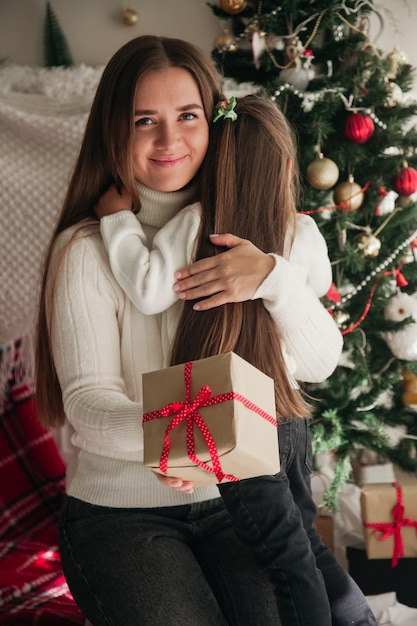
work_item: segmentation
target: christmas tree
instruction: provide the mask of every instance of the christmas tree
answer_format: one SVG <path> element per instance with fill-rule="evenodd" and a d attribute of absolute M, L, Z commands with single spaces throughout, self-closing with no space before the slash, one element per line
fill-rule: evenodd
<path fill-rule="evenodd" d="M 226 78 L 224 84 L 249 91 L 266 93 L 280 106 L 294 127 L 298 138 L 302 193 L 300 210 L 313 216 L 326 240 L 333 269 L 333 286 L 323 300 L 344 334 L 344 354 L 334 374 L 323 385 L 306 385 L 305 390 L 313 397 L 314 413 L 312 424 L 314 452 L 333 451 L 335 464 L 334 479 L 326 495 L 326 504 L 336 509 L 339 488 L 352 477 L 352 462 L 369 450 L 380 462 L 389 461 L 408 473 L 417 469 L 417 297 L 417 268 L 414 250 L 417 243 L 417 206 L 415 198 L 417 187 L 417 133 L 411 122 L 417 111 L 417 106 L 407 94 L 413 86 L 413 69 L 399 48 L 384 52 L 375 46 L 370 35 L 370 20 L 377 12 L 372 0 L 219 0 L 219 4 L 208 4 L 224 28 L 213 44 L 213 55 Z"/>
<path fill-rule="evenodd" d="M 46 67 L 56 67 L 58 66 L 69 67 L 74 65 L 72 55 L 66 38 L 62 30 L 57 17 L 49 2 L 47 2 L 43 33 L 44 37 L 44 63 Z"/>

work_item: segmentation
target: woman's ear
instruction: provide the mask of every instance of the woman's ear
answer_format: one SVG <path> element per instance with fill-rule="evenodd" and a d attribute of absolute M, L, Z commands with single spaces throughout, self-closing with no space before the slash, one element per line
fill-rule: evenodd
<path fill-rule="evenodd" d="M 292 171 L 292 160 L 290 159 L 288 159 L 287 166 L 287 170 L 289 175 L 291 175 Z"/>

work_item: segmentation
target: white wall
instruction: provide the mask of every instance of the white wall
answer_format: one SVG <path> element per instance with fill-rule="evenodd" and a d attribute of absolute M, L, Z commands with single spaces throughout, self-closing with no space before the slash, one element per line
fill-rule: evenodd
<path fill-rule="evenodd" d="M 382 20 L 382 32 L 378 35 L 381 26 L 380 21 L 376 16 L 372 16 L 370 34 L 372 39 L 377 47 L 388 53 L 396 47 L 407 55 L 409 63 L 415 67 L 417 72 L 417 47 L 416 43 L 417 31 L 417 4 L 416 0 L 375 0 L 374 5 Z M 417 86 L 417 75 L 414 82 Z"/>
<path fill-rule="evenodd" d="M 50 0 L 51 6 L 64 33 L 75 62 L 90 65 L 100 65 L 106 63 L 112 54 L 123 44 L 134 37 L 144 34 L 152 34 L 172 36 L 188 40 L 198 45 L 207 52 L 211 52 L 212 42 L 221 31 L 220 23 L 204 0 L 130 0 L 126 2 L 115 0 Z M 32 65 L 43 65 L 43 26 L 46 9 L 46 0 L 0 0 L 0 60 L 7 58 L 17 63 Z M 136 10 L 140 19 L 135 26 L 125 26 L 121 20 L 121 13 L 128 6 Z"/>
<path fill-rule="evenodd" d="M 220 21 L 214 15 L 204 0 L 100 0 L 50 0 L 54 12 L 66 37 L 75 62 L 90 65 L 100 65 L 106 63 L 115 50 L 128 40 L 140 34 L 159 34 L 184 38 L 198 45 L 207 52 L 211 51 L 213 39 L 221 32 Z M 32 65 L 43 65 L 43 25 L 46 8 L 46 0 L 0 0 L 0 60 L 8 58 L 18 63 Z M 384 26 L 382 34 L 375 43 L 388 53 L 396 46 L 408 55 L 410 63 L 417 67 L 417 47 L 415 43 L 417 28 L 417 0 L 375 0 L 374 6 L 381 9 Z M 139 13 L 139 22 L 133 27 L 123 26 L 120 17 L 125 6 L 130 6 Z M 376 37 L 379 29 L 379 22 L 374 16 L 371 21 L 370 38 Z"/>

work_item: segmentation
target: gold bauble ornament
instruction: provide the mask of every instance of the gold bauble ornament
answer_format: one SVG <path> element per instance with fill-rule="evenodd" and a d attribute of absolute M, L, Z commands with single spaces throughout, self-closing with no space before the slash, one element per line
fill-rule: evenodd
<path fill-rule="evenodd" d="M 219 5 L 222 10 L 227 13 L 232 15 L 237 14 L 244 10 L 247 4 L 246 0 L 219 0 Z"/>
<path fill-rule="evenodd" d="M 139 17 L 137 12 L 133 9 L 129 7 L 128 7 L 123 11 L 122 16 L 122 23 L 128 26 L 132 26 L 135 25 L 138 21 Z"/>
<path fill-rule="evenodd" d="M 324 157 L 322 153 L 319 153 L 315 159 L 308 166 L 306 170 L 306 176 L 309 183 L 313 188 L 320 190 L 325 190 L 329 189 L 335 185 L 339 177 L 339 169 L 335 162 L 330 159 Z"/>
<path fill-rule="evenodd" d="M 403 367 L 402 399 L 404 404 L 407 405 L 417 405 L 417 375 Z"/>
<path fill-rule="evenodd" d="M 379 254 L 381 246 L 381 241 L 375 236 L 370 232 L 366 232 L 359 237 L 358 249 L 362 252 L 362 255 L 366 258 L 376 258 Z"/>
<path fill-rule="evenodd" d="M 350 317 L 348 313 L 344 309 L 340 307 L 336 307 L 333 312 L 334 319 L 339 329 L 344 329 L 348 327 L 350 321 Z"/>
<path fill-rule="evenodd" d="M 236 51 L 237 47 L 234 36 L 226 29 L 218 36 L 214 39 L 213 44 L 213 49 L 226 49 L 229 51 Z"/>
<path fill-rule="evenodd" d="M 333 196 L 335 204 L 339 205 L 343 204 L 343 207 L 349 211 L 356 211 L 362 204 L 364 199 L 364 195 L 359 184 L 355 183 L 352 175 L 350 175 L 347 181 L 342 182 L 338 184 L 334 191 Z"/>
<path fill-rule="evenodd" d="M 399 195 L 397 199 L 397 203 L 401 208 L 405 208 L 410 204 L 411 200 L 411 196 L 409 195 L 405 196 Z"/>

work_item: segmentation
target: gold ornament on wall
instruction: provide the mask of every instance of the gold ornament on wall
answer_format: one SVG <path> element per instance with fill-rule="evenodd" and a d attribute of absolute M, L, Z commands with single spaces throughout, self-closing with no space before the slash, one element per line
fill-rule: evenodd
<path fill-rule="evenodd" d="M 128 26 L 132 26 L 136 24 L 139 20 L 139 16 L 137 12 L 133 9 L 131 7 L 127 7 L 127 8 L 123 10 L 121 18 L 124 25 Z"/>
<path fill-rule="evenodd" d="M 246 7 L 246 0 L 219 0 L 219 5 L 222 10 L 227 13 L 232 15 L 237 14 L 244 10 Z"/>

